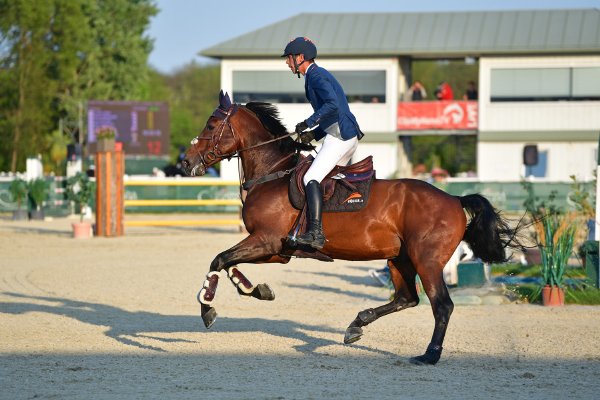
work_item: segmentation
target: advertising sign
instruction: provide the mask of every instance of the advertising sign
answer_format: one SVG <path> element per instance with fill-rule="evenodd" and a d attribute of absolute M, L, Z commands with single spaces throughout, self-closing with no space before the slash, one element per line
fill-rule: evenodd
<path fill-rule="evenodd" d="M 434 101 L 412 102 L 403 102 L 398 104 L 397 125 L 397 130 L 428 130 L 432 129 L 447 130 L 476 130 L 478 126 L 478 101 L 450 101 Z"/>

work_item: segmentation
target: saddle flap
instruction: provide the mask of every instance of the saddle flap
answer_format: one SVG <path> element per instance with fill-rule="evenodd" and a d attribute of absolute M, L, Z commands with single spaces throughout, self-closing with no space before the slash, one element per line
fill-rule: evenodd
<path fill-rule="evenodd" d="M 368 200 L 371 184 L 375 178 L 375 172 L 372 168 L 372 157 L 370 156 L 359 162 L 346 167 L 336 167 L 321 183 L 324 205 L 323 212 L 338 212 L 357 211 L 364 207 Z M 302 210 L 305 203 L 305 199 L 303 179 L 304 175 L 311 165 L 313 158 L 309 156 L 301 161 L 290 178 L 289 189 L 289 197 L 291 205 L 297 209 Z"/>

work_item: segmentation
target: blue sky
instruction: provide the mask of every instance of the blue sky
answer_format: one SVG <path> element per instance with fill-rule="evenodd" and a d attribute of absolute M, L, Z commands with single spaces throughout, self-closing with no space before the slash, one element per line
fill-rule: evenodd
<path fill-rule="evenodd" d="M 220 0 L 155 0 L 160 12 L 152 21 L 148 35 L 154 39 L 154 49 L 150 56 L 150 64 L 162 72 L 168 73 L 194 60 L 201 63 L 209 62 L 212 60 L 198 56 L 199 51 L 224 41 L 298 14 L 304 12 L 369 12 L 464 11 L 528 9 L 600 8 L 600 0 L 409 0 Z M 283 45 L 288 38 L 282 38 Z"/>

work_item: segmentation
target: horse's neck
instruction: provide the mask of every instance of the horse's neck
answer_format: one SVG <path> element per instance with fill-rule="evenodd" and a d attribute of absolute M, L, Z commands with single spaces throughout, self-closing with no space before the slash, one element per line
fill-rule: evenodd
<path fill-rule="evenodd" d="M 289 154 L 280 151 L 276 143 L 271 143 L 249 151 L 246 154 L 242 153 L 241 157 L 244 176 L 247 179 L 255 179 L 273 172 L 289 168 L 292 162 L 293 157 Z"/>

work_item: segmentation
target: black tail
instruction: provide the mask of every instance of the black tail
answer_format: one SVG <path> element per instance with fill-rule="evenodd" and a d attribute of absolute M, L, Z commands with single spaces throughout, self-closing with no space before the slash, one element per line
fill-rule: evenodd
<path fill-rule="evenodd" d="M 467 212 L 471 218 L 464 235 L 463 240 L 467 242 L 476 256 L 486 263 L 498 263 L 507 261 L 507 257 L 505 251 L 506 247 L 513 248 L 524 249 L 518 238 L 518 235 L 521 224 L 519 223 L 514 229 L 509 226 L 508 221 L 501 216 L 500 212 L 495 209 L 486 198 L 478 194 L 472 194 L 459 198 L 462 206 Z"/>

